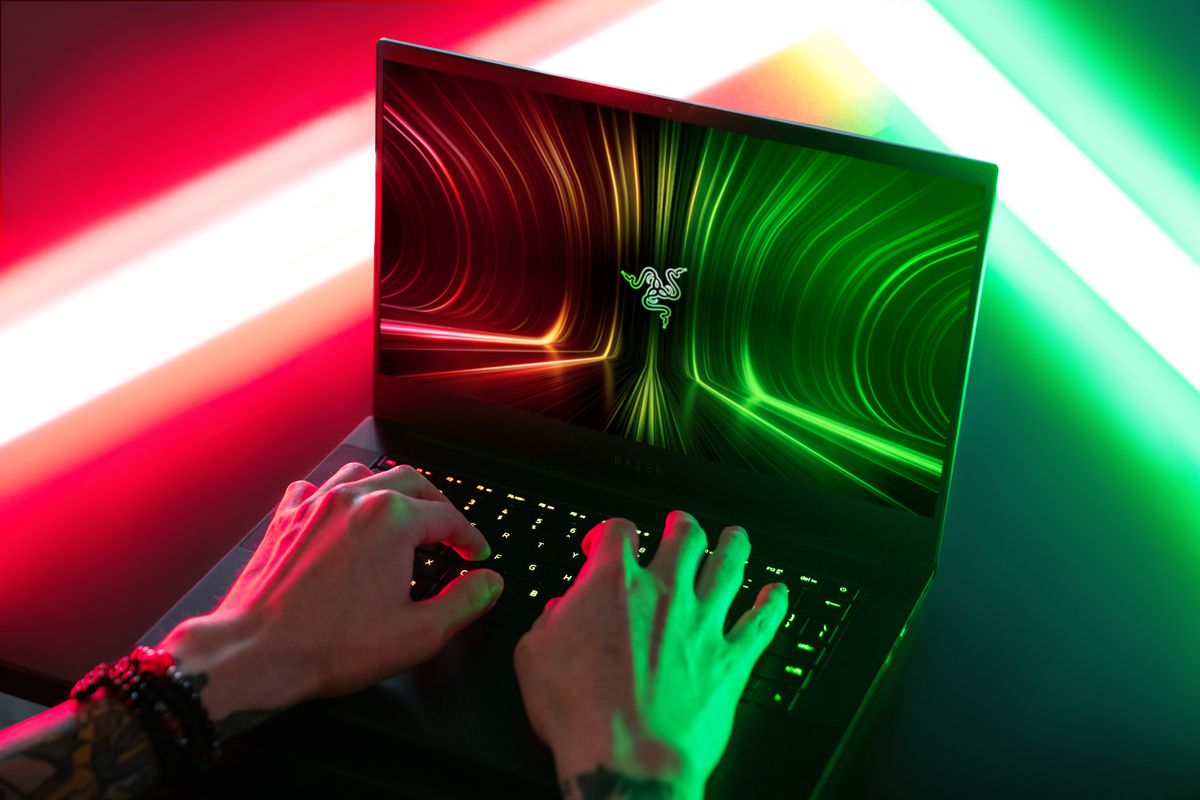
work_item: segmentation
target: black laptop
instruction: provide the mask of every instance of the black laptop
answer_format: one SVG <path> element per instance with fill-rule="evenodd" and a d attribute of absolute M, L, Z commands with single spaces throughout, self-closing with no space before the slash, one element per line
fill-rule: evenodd
<path fill-rule="evenodd" d="M 361 423 L 307 478 L 318 483 L 351 460 L 382 469 L 403 462 L 421 469 L 488 538 L 507 589 L 494 610 L 430 662 L 352 697 L 317 704 L 331 726 L 434 754 L 529 797 L 555 794 L 552 762 L 525 720 L 513 672 L 512 648 L 548 599 L 569 590 L 583 560 L 579 543 L 591 525 L 611 515 L 631 518 L 640 529 L 642 563 L 652 557 L 669 509 L 692 511 L 712 538 L 727 523 L 746 526 L 754 547 L 730 621 L 748 607 L 761 584 L 781 580 L 791 588 L 789 613 L 741 698 L 731 743 L 708 787 L 709 796 L 802 796 L 820 789 L 934 574 L 965 384 L 996 179 L 996 166 L 841 133 L 587 83 L 385 39 L 378 44 L 374 415 Z M 143 637 L 154 643 L 182 618 L 211 611 L 262 538 L 266 519 Z M 410 593 L 430 597 L 465 567 L 440 547 L 418 553 Z M 401 767 L 375 761 L 370 784 L 418 794 Z M 357 767 L 330 766 L 351 781 Z"/>

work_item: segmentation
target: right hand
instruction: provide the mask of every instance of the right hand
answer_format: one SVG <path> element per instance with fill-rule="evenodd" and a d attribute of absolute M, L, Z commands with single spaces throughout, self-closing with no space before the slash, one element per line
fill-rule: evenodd
<path fill-rule="evenodd" d="M 586 561 L 574 585 L 561 599 L 551 600 L 531 630 L 519 641 L 515 654 L 516 671 L 529 718 L 536 733 L 552 748 L 565 795 L 620 796 L 644 786 L 684 797 L 700 797 L 727 744 L 737 703 L 751 670 L 785 616 L 787 591 L 781 583 L 763 587 L 752 606 L 726 635 L 723 629 L 730 605 L 741 584 L 751 545 L 742 527 L 728 527 L 721 534 L 714 552 L 700 568 L 707 537 L 691 515 L 676 510 L 668 515 L 663 539 L 649 567 L 641 568 L 635 557 L 637 530 L 628 520 L 610 519 L 592 529 L 582 543 Z"/>

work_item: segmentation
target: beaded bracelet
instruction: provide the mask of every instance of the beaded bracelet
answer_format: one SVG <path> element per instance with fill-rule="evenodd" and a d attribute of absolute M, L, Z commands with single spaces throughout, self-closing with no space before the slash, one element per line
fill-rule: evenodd
<path fill-rule="evenodd" d="M 221 752 L 215 729 L 200 700 L 199 688 L 176 668 L 173 656 L 166 651 L 139 646 L 129 655 L 112 664 L 100 663 L 75 684 L 70 694 L 71 699 L 86 700 L 101 687 L 112 691 L 144 728 L 158 757 L 164 779 L 169 782 L 184 776 L 210 772 Z"/>

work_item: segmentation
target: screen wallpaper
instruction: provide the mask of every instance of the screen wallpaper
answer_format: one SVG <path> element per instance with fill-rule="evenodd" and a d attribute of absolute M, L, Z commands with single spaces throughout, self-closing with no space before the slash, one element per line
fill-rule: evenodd
<path fill-rule="evenodd" d="M 800 481 L 921 513 L 932 514 L 957 397 L 966 312 L 986 201 L 983 187 L 930 174 L 409 66 L 388 64 L 384 75 L 380 347 L 383 372 L 676 451 Z"/>

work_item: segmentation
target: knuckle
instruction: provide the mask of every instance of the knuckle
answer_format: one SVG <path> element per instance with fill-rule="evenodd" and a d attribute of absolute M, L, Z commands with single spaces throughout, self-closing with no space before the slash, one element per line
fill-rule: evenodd
<path fill-rule="evenodd" d="M 406 498 L 400 493 L 386 489 L 379 489 L 360 496 L 355 504 L 364 514 L 370 517 L 387 517 L 401 519 L 406 517 L 410 509 Z"/>
<path fill-rule="evenodd" d="M 343 485 L 347 482 L 351 481 L 355 481 L 372 474 L 366 466 L 358 462 L 351 462 L 342 466 L 334 475 L 334 479 L 338 481 L 337 485 Z"/>
<path fill-rule="evenodd" d="M 317 513 L 324 514 L 332 512 L 341 513 L 350 508 L 353 498 L 353 493 L 345 488 L 344 485 L 337 485 L 317 495 L 315 504 Z"/>
<path fill-rule="evenodd" d="M 354 500 L 358 493 L 355 488 L 347 484 L 339 484 L 330 488 L 326 494 L 333 502 L 342 503 L 348 502 Z"/>

